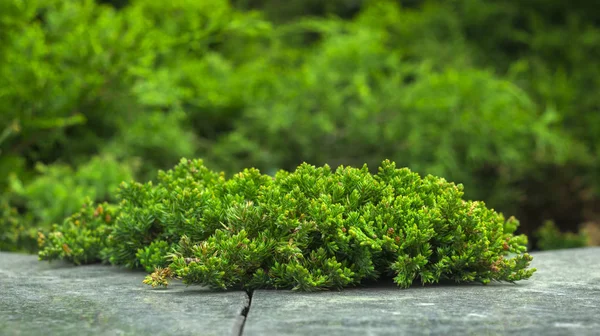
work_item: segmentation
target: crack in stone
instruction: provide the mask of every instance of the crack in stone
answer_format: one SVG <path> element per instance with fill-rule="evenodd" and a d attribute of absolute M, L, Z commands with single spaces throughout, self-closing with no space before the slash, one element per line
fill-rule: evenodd
<path fill-rule="evenodd" d="M 239 327 L 239 331 L 238 336 L 242 336 L 244 332 L 244 328 L 246 323 L 248 314 L 252 303 L 252 299 L 253 291 L 248 291 L 250 292 L 247 292 L 248 299 L 248 303 L 247 304 L 244 308 L 241 313 L 241 317 L 242 315 L 243 319 L 241 322 L 241 326 Z"/>

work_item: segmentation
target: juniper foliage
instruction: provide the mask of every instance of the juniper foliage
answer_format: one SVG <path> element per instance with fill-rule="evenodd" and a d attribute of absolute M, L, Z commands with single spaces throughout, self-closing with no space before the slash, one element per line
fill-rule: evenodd
<path fill-rule="evenodd" d="M 183 159 L 175 168 L 159 174 L 157 183 L 122 183 L 119 194 L 118 216 L 114 222 L 106 221 L 94 227 L 74 226 L 72 218 L 55 227 L 52 237 L 62 237 L 66 240 L 49 239 L 43 242 L 40 258 L 48 260 L 70 258 L 66 250 L 78 250 L 71 246 L 90 236 L 89 230 L 109 235 L 87 251 L 94 254 L 77 260 L 84 263 L 99 259 L 118 265 L 156 271 L 143 282 L 153 286 L 166 286 L 169 277 L 181 278 L 186 284 L 202 284 L 218 289 L 288 288 L 305 291 L 345 287 L 391 275 L 398 286 L 405 288 L 416 282 L 430 284 L 445 280 L 464 282 L 514 281 L 528 279 L 536 270 L 528 267 L 533 257 L 526 253 L 527 236 L 514 234 L 520 222 L 487 208 L 483 202 L 463 200 L 463 187 L 431 175 L 423 177 L 386 159 L 374 175 L 365 164 L 362 168 L 342 167 L 333 170 L 328 166 L 317 167 L 304 163 L 293 172 L 279 171 L 273 177 L 262 174 L 256 169 L 246 169 L 228 179 L 222 174 L 207 169 L 201 160 Z"/>
<path fill-rule="evenodd" d="M 88 198 L 86 202 L 81 209 L 69 217 L 60 225 L 54 224 L 50 233 L 46 235 L 42 231 L 38 232 L 38 243 L 40 247 L 44 247 L 38 253 L 40 260 L 48 260 L 61 259 L 75 264 L 75 265 L 95 263 L 102 261 L 101 254 L 103 249 L 106 245 L 107 238 L 113 228 L 112 224 L 119 211 L 119 207 L 107 203 L 103 203 L 96 205 Z"/>

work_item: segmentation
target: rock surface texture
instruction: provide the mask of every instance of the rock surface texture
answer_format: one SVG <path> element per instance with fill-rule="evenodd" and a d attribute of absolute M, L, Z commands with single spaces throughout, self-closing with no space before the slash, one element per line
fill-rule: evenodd
<path fill-rule="evenodd" d="M 0 335 L 213 335 L 239 335 L 244 319 L 244 313 L 249 301 L 247 294 L 243 291 L 223 292 L 214 292 L 195 286 L 188 287 L 175 283 L 166 290 L 154 290 L 141 283 L 146 274 L 107 266 L 95 265 L 76 267 L 61 263 L 39 262 L 37 257 L 17 254 L 0 253 Z"/>
<path fill-rule="evenodd" d="M 533 253 L 532 267 L 539 269 L 531 279 L 514 284 L 506 283 L 494 283 L 487 285 L 440 285 L 425 287 L 414 286 L 405 290 L 394 289 L 392 285 L 346 290 L 342 292 L 294 293 L 283 291 L 256 291 L 253 295 L 251 308 L 244 329 L 246 335 L 399 335 L 600 335 L 600 247 Z"/>
<path fill-rule="evenodd" d="M 496 283 L 485 286 L 444 284 L 424 287 L 416 286 L 402 290 L 391 284 L 379 284 L 362 288 L 310 293 L 268 290 L 254 291 L 251 301 L 242 291 L 220 292 L 175 283 L 166 290 L 154 290 L 140 283 L 145 274 L 102 265 L 74 267 L 64 264 L 39 262 L 36 257 L 9 253 L 0 253 L 0 335 L 141 335 L 145 334 L 166 335 L 467 335 L 600 335 L 600 248 L 585 248 L 533 253 L 532 267 L 539 269 L 531 279 L 514 284 Z"/>

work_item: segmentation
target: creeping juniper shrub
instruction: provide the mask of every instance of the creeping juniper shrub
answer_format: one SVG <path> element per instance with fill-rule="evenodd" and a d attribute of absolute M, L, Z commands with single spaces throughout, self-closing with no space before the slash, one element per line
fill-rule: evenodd
<path fill-rule="evenodd" d="M 290 288 L 305 291 L 350 286 L 389 275 L 403 289 L 417 281 L 425 284 L 448 280 L 463 282 L 515 281 L 529 278 L 536 270 L 528 268 L 532 257 L 526 253 L 527 236 L 514 234 L 519 222 L 512 217 L 507 220 L 482 202 L 464 200 L 462 186 L 431 175 L 422 177 L 406 168 L 398 169 L 393 162 L 383 161 L 376 175 L 371 174 L 366 165 L 361 168 L 343 167 L 332 170 L 329 166 L 317 167 L 304 163 L 292 172 L 280 171 L 273 177 L 261 174 L 257 169 L 247 169 L 227 179 L 223 175 L 208 170 L 201 160 L 183 160 L 174 169 L 160 173 L 156 184 L 123 183 L 119 193 L 118 216 L 113 226 L 106 222 L 94 228 L 73 225 L 73 218 L 64 222 L 73 235 L 61 234 L 64 240 L 47 239 L 40 255 L 47 259 L 69 259 L 87 237 L 109 234 L 106 240 L 93 240 L 93 251 L 103 250 L 94 257 L 119 265 L 156 271 L 143 282 L 153 286 L 166 286 L 170 277 L 180 278 L 186 284 L 201 284 L 220 289 Z M 50 236 L 55 237 L 62 230 L 58 225 Z"/>
<path fill-rule="evenodd" d="M 102 260 L 101 255 L 107 243 L 106 242 L 113 228 L 112 223 L 117 216 L 120 210 L 117 206 L 105 203 L 94 205 L 94 203 L 88 199 L 81 209 L 69 217 L 60 225 L 54 224 L 50 233 L 46 235 L 42 232 L 38 232 L 38 243 L 40 247 L 39 256 L 40 260 L 45 260 L 62 259 L 73 263 L 77 265 L 95 263 Z"/>

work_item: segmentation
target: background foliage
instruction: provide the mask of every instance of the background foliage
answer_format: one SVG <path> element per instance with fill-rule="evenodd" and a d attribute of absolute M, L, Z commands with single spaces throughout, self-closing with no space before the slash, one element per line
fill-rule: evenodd
<path fill-rule="evenodd" d="M 530 235 L 547 220 L 552 220 L 560 230 L 577 231 L 580 223 L 598 221 L 600 204 L 600 95 L 600 8 L 592 1 L 531 0 L 399 1 L 337 0 L 211 0 L 203 1 L 97 0 L 3 0 L 0 9 L 0 250 L 35 249 L 38 229 L 47 229 L 80 208 L 87 198 L 106 202 L 122 180 L 155 180 L 155 171 L 173 166 L 182 157 L 202 157 L 209 167 L 231 173 L 253 166 L 270 175 L 279 169 L 291 170 L 301 163 L 376 167 L 385 157 L 420 173 L 432 173 L 464 185 L 467 198 L 484 200 L 490 207 L 521 219 L 520 231 Z M 531 237 L 535 248 L 537 238 L 560 232 L 547 229 L 544 234 Z"/>

